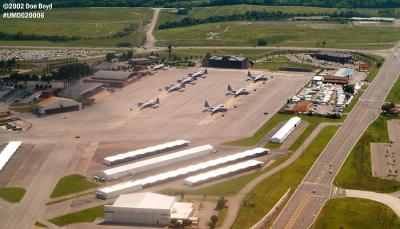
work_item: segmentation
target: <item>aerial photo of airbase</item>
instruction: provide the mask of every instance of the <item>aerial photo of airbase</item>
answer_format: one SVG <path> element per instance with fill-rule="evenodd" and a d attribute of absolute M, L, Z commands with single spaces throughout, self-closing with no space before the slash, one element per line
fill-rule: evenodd
<path fill-rule="evenodd" d="M 0 24 L 0 229 L 56 228 L 153 229 L 159 228 L 198 229 L 356 229 L 400 229 L 400 0 L 348 0 L 336 1 L 314 0 L 170 0 L 73 0 L 2 0 Z"/>

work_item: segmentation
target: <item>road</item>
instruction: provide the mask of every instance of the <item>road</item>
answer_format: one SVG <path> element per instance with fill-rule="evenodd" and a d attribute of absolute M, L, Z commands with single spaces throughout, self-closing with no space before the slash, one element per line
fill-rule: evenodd
<path fill-rule="evenodd" d="M 320 123 L 304 142 L 301 147 L 293 153 L 291 155 L 286 161 L 267 172 L 259 176 L 251 181 L 242 188 L 238 193 L 238 194 L 230 198 L 228 198 L 228 202 L 229 208 L 227 208 L 227 212 L 222 226 L 219 228 L 224 229 L 228 229 L 232 226 L 235 221 L 240 209 L 242 200 L 247 194 L 253 190 L 256 185 L 264 180 L 269 177 L 285 168 L 291 164 L 296 160 L 302 155 L 304 151 L 320 132 L 322 128 L 327 127 L 325 126 L 334 125 L 331 123 Z"/>
<path fill-rule="evenodd" d="M 155 46 L 155 39 L 153 35 L 153 32 L 157 23 L 159 14 L 160 12 L 160 8 L 153 8 L 154 12 L 154 14 L 151 22 L 147 25 L 146 34 L 147 37 L 145 45 L 144 44 L 145 49 L 150 50 L 154 50 Z"/>
<path fill-rule="evenodd" d="M 287 229 L 292 228 L 307 228 L 311 226 L 317 217 L 325 202 L 334 195 L 336 190 L 332 184 L 333 181 L 353 147 L 370 123 L 374 121 L 379 115 L 381 106 L 384 102 L 387 95 L 400 74 L 399 47 L 400 43 L 393 49 L 376 77 L 348 117 L 342 126 L 322 153 L 296 190 L 272 226 L 272 228 L 283 228 Z"/>

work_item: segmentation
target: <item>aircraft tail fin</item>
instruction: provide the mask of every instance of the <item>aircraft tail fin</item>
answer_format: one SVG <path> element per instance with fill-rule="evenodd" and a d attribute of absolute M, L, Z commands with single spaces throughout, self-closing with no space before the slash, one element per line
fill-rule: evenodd
<path fill-rule="evenodd" d="M 208 74 L 208 70 L 206 68 L 204 71 L 204 74 Z"/>
<path fill-rule="evenodd" d="M 145 103 L 142 102 L 140 102 L 137 104 L 139 108 L 141 106 Z"/>
<path fill-rule="evenodd" d="M 210 108 L 208 101 L 205 101 L 204 107 L 205 106 L 206 108 Z"/>
<path fill-rule="evenodd" d="M 160 104 L 160 101 L 158 97 L 157 96 L 155 103 L 156 104 Z"/>

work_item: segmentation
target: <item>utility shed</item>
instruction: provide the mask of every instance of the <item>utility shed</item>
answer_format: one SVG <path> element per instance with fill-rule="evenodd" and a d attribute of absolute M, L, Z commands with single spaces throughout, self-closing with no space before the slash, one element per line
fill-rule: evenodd
<path fill-rule="evenodd" d="M 271 141 L 271 142 L 276 143 L 282 143 L 285 139 L 298 125 L 301 121 L 301 118 L 297 117 L 293 117 L 288 121 L 286 122 L 284 126 L 283 126 L 272 136 Z"/>
<path fill-rule="evenodd" d="M 166 225 L 170 222 L 171 218 L 171 210 L 176 200 L 175 197 L 172 197 L 154 193 L 147 192 L 143 193 L 139 193 L 127 194 L 122 195 L 117 199 L 113 205 L 106 205 L 104 211 L 105 221 L 109 223 L 136 224 L 143 225 Z"/>

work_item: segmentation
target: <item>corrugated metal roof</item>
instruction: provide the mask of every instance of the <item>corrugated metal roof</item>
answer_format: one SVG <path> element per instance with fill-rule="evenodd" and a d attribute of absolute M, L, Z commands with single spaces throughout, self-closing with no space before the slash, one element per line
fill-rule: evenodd
<path fill-rule="evenodd" d="M 268 149 L 262 148 L 253 148 L 255 149 L 248 150 L 238 153 L 231 155 L 226 156 L 215 159 L 181 168 L 163 173 L 151 176 L 145 178 L 121 183 L 98 189 L 99 192 L 109 194 L 115 192 L 117 192 L 135 187 L 140 190 L 144 186 L 156 183 L 165 180 L 199 171 L 224 164 L 251 157 L 255 157 L 268 152 Z"/>
<path fill-rule="evenodd" d="M 101 83 L 91 82 L 86 82 L 84 83 L 80 83 L 65 89 L 62 91 L 63 95 L 63 96 L 70 97 L 75 99 L 80 96 L 88 92 L 96 89 L 102 86 L 102 84 Z"/>
<path fill-rule="evenodd" d="M 117 174 L 128 171 L 137 169 L 139 168 L 148 167 L 155 164 L 180 158 L 190 155 L 195 155 L 205 151 L 214 149 L 215 148 L 210 145 L 204 145 L 192 148 L 161 156 L 148 159 L 116 167 L 102 171 L 101 175 L 111 176 L 115 174 Z"/>
<path fill-rule="evenodd" d="M 2 170 L 5 165 L 13 155 L 20 146 L 23 143 L 20 141 L 10 141 L 7 145 L 2 151 L 0 154 L 0 170 Z"/>
<path fill-rule="evenodd" d="M 170 210 L 175 202 L 175 197 L 168 196 L 160 194 L 148 192 L 143 192 L 145 193 L 140 193 L 124 194 L 118 197 L 117 199 L 112 206 L 115 207 L 131 208 L 142 209 L 157 209 Z"/>
<path fill-rule="evenodd" d="M 301 120 L 301 118 L 297 117 L 293 117 L 288 121 L 272 136 L 271 140 L 275 142 L 277 141 L 282 142 L 287 136 L 290 132 Z"/>
<path fill-rule="evenodd" d="M 335 74 L 335 76 L 340 77 L 347 77 L 352 75 L 354 71 L 353 69 L 349 68 L 342 68 L 338 70 Z"/>
<path fill-rule="evenodd" d="M 125 71 L 108 71 L 102 70 L 97 72 L 91 77 L 94 79 L 98 79 L 115 80 L 127 80 L 132 73 L 133 75 L 133 72 Z"/>
<path fill-rule="evenodd" d="M 128 160 L 131 158 L 133 159 L 143 155 L 150 154 L 154 153 L 158 151 L 163 151 L 181 146 L 182 147 L 190 143 L 189 141 L 183 140 L 178 140 L 174 141 L 145 148 L 127 152 L 127 153 L 118 154 L 113 156 L 111 156 L 104 158 L 104 160 L 105 164 L 109 164 L 108 165 L 117 163 L 123 161 Z"/>
<path fill-rule="evenodd" d="M 213 170 L 193 176 L 191 176 L 185 179 L 185 183 L 190 185 L 194 185 L 200 182 L 202 182 L 229 174 L 234 173 L 238 171 L 253 167 L 258 166 L 263 164 L 263 162 L 255 160 L 250 160 L 238 163 L 224 167 Z"/>

